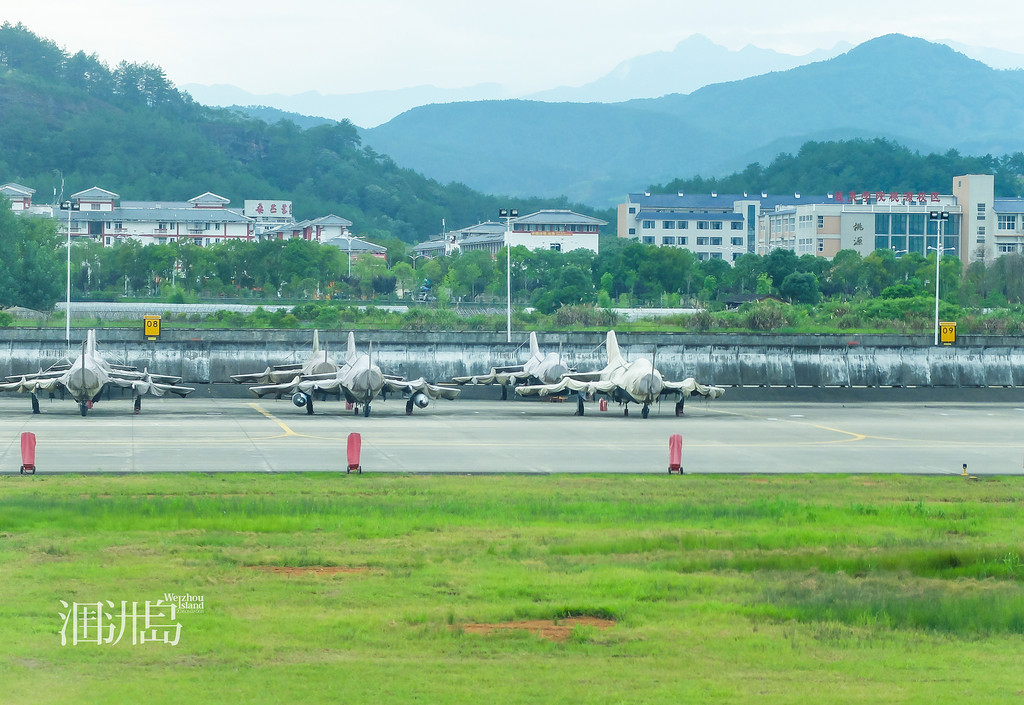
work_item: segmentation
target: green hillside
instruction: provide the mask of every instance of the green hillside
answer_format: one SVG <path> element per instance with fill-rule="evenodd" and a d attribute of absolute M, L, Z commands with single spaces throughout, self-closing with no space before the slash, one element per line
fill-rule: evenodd
<path fill-rule="evenodd" d="M 1011 98 L 1024 92 L 1024 71 L 997 71 L 941 45 L 899 35 L 888 35 L 865 43 L 834 59 L 738 81 L 711 85 L 689 94 L 612 104 L 556 104 L 515 101 L 446 104 L 414 109 L 364 134 L 365 143 L 428 175 L 447 179 L 456 173 L 465 184 L 488 191 L 500 185 L 505 190 L 533 194 L 559 193 L 605 207 L 645 184 L 695 176 L 719 176 L 811 141 L 883 138 L 919 151 L 944 153 L 952 148 L 967 154 L 1007 154 L 1024 150 L 1024 104 Z"/>
<path fill-rule="evenodd" d="M 202 107 L 172 85 L 158 66 L 123 62 L 111 69 L 92 55 L 68 53 L 19 24 L 0 26 L 0 183 L 15 182 L 37 189 L 36 203 L 48 203 L 63 177 L 67 194 L 96 185 L 114 191 L 129 200 L 185 200 L 208 190 L 228 198 L 238 207 L 246 197 L 292 199 L 298 219 L 335 213 L 353 221 L 355 231 L 381 240 L 390 236 L 413 243 L 440 231 L 442 219 L 454 228 L 495 217 L 498 207 L 514 206 L 525 212 L 544 207 L 575 207 L 563 198 L 542 200 L 487 196 L 456 183 L 445 185 L 397 165 L 392 159 L 362 145 L 357 129 L 349 122 L 320 125 L 304 130 L 288 119 L 271 124 L 232 111 Z"/>

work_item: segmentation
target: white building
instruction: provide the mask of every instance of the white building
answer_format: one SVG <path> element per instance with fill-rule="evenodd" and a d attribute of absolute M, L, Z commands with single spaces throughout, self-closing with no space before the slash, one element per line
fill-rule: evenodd
<path fill-rule="evenodd" d="M 599 228 L 607 222 L 596 218 L 562 209 L 540 210 L 528 215 L 509 218 L 507 223 L 489 221 L 465 228 L 444 233 L 438 237 L 416 245 L 412 249 L 414 257 L 421 256 L 432 257 L 450 254 L 455 251 L 467 252 L 475 250 L 484 250 L 494 256 L 507 244 L 513 246 L 524 246 L 532 250 L 549 250 L 565 252 L 583 248 L 598 253 Z"/>
<path fill-rule="evenodd" d="M 830 258 L 842 249 L 852 249 L 864 256 L 878 249 L 891 249 L 898 253 L 913 252 L 926 255 L 940 245 L 944 254 L 955 254 L 967 264 L 976 261 L 990 262 L 1008 252 L 1024 252 L 1024 199 L 995 199 L 993 175 L 964 175 L 953 177 L 951 193 L 865 189 L 831 192 L 823 196 L 723 194 L 629 194 L 626 203 L 618 205 L 618 235 L 652 245 L 682 247 L 692 250 L 700 259 L 723 258 L 732 261 L 745 252 L 765 254 L 779 248 Z"/>

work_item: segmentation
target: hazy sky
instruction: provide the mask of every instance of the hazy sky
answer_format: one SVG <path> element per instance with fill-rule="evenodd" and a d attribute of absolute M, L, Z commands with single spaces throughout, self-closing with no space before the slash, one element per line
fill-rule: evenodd
<path fill-rule="evenodd" d="M 751 44 L 797 55 L 845 41 L 855 44 L 892 31 L 933 40 L 947 40 L 1020 52 L 1020 28 L 1024 22 L 1024 4 L 1009 0 L 964 0 L 823 2 L 819 0 L 736 0 L 729 2 L 674 0 L 521 0 L 505 3 L 480 0 L 173 0 L 28 0 L 0 9 L 0 21 L 19 22 L 67 50 L 94 53 L 112 67 L 122 60 L 160 64 L 175 85 L 229 83 L 255 93 L 297 93 L 310 90 L 341 94 L 430 84 L 446 89 L 493 82 L 521 92 L 585 84 L 605 74 L 626 58 L 671 48 L 696 32 L 732 50 Z"/>

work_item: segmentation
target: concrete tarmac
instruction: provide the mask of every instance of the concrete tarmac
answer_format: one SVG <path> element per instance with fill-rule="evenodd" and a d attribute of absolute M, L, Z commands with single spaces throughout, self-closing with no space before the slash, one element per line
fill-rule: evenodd
<path fill-rule="evenodd" d="M 585 417 L 574 417 L 575 404 L 515 399 L 504 402 L 468 399 L 436 401 L 406 417 L 404 400 L 375 401 L 370 417 L 356 416 L 338 401 L 317 402 L 312 417 L 286 399 L 189 398 L 143 399 L 142 413 L 134 416 L 130 398 L 101 401 L 83 419 L 73 401 L 40 399 L 42 414 L 32 415 L 28 395 L 0 396 L 0 474 L 17 474 L 21 464 L 20 434 L 35 433 L 37 473 L 248 472 L 345 471 L 347 437 L 352 432 L 361 433 L 363 472 L 485 473 L 667 473 L 669 436 L 678 432 L 683 438 L 683 466 L 686 473 L 887 473 L 960 475 L 965 462 L 973 475 L 1022 474 L 1024 405 L 1005 403 L 836 403 L 688 401 L 685 416 L 676 418 L 671 401 L 654 407 L 646 421 L 633 404 L 627 418 L 615 403 L 602 413 L 596 403 L 587 403 Z"/>

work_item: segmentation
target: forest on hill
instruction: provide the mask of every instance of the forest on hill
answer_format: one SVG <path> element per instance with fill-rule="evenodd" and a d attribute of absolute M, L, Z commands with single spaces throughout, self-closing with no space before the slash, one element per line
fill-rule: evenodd
<path fill-rule="evenodd" d="M 355 232 L 387 245 L 390 238 L 413 244 L 441 231 L 443 218 L 450 228 L 464 227 L 495 217 L 500 207 L 515 207 L 524 213 L 543 208 L 570 208 L 582 212 L 593 211 L 560 199 L 515 199 L 481 194 L 458 183 L 443 184 L 397 165 L 391 158 L 362 145 L 356 126 L 346 121 L 303 129 L 288 119 L 271 124 L 233 111 L 204 107 L 173 86 L 160 66 L 123 62 L 112 68 L 82 51 L 71 54 L 20 25 L 0 25 L 0 183 L 16 182 L 37 190 L 37 202 L 46 203 L 63 180 L 69 194 L 96 185 L 122 195 L 127 200 L 186 200 L 209 190 L 230 199 L 238 207 L 244 199 L 269 198 L 293 201 L 296 218 L 303 219 L 334 213 L 353 221 Z"/>

